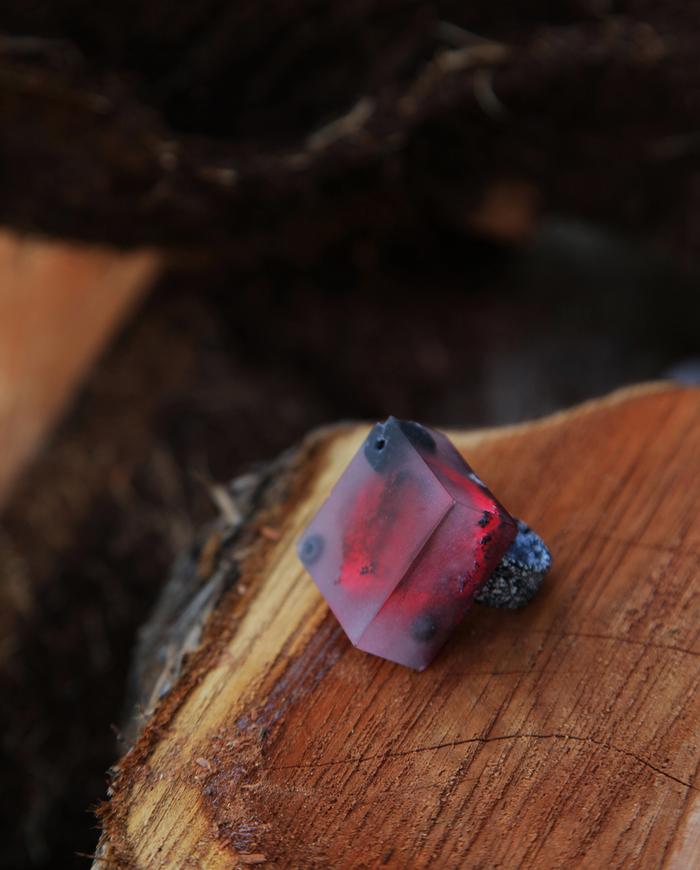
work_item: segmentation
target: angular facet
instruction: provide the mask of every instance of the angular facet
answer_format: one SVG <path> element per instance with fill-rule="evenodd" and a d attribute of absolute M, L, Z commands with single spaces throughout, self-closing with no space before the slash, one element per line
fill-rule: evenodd
<path fill-rule="evenodd" d="M 354 457 L 302 537 L 298 550 L 299 556 L 351 640 L 356 643 L 389 596 L 407 572 L 435 529 L 452 507 L 453 499 L 439 483 L 398 428 L 391 436 L 379 436 L 367 441 Z"/>
<path fill-rule="evenodd" d="M 376 425 L 301 538 L 297 552 L 352 642 L 361 649 L 419 670 L 429 663 L 462 617 L 516 536 L 515 522 L 493 497 L 445 436 L 418 424 L 389 418 L 385 423 Z"/>

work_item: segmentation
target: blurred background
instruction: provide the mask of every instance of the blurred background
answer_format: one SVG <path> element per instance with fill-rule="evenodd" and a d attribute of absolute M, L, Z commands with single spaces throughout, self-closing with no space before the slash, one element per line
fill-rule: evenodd
<path fill-rule="evenodd" d="M 138 628 L 147 616 L 176 554 L 191 546 L 194 530 L 214 515 L 207 484 L 229 479 L 296 443 L 314 426 L 351 418 L 411 417 L 437 426 L 472 427 L 522 421 L 638 381 L 661 378 L 700 381 L 698 254 L 700 239 L 700 3 L 572 0 L 515 4 L 366 0 L 362 2 L 123 0 L 5 0 L 0 8 L 0 731 L 0 865 L 14 868 L 87 867 L 98 838 L 93 810 L 106 794 L 108 766 L 117 758 L 128 668 Z"/>

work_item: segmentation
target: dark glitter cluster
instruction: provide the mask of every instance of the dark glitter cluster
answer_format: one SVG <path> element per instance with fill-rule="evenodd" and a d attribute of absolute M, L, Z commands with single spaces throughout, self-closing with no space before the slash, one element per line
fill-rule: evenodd
<path fill-rule="evenodd" d="M 517 519 L 518 529 L 516 537 L 501 561 L 475 599 L 479 603 L 494 607 L 517 609 L 526 605 L 538 591 L 547 572 L 551 566 L 551 554 L 541 538 L 522 521 Z"/>

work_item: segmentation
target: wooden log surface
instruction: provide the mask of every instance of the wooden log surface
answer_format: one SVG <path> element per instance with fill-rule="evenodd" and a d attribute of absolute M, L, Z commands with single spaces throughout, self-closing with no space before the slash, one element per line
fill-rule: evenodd
<path fill-rule="evenodd" d="M 551 545 L 555 567 L 537 599 L 522 612 L 503 612 L 476 606 L 435 663 L 420 674 L 353 649 L 295 557 L 295 540 L 359 444 L 368 427 L 348 425 L 319 432 L 273 467 L 241 513 L 235 489 L 217 494 L 227 516 L 200 548 L 192 586 L 179 605 L 207 613 L 203 633 L 175 679 L 160 683 L 157 702 L 134 744 L 115 769 L 110 798 L 101 811 L 103 834 L 96 866 L 228 868 L 255 865 L 274 867 L 700 867 L 700 636 L 700 390 L 654 385 L 632 389 L 531 424 L 480 432 L 452 433 L 457 445 L 512 512 L 529 520 Z M 161 662 L 193 642 L 161 638 Z M 204 608 L 196 599 L 218 573 L 219 590 Z"/>
<path fill-rule="evenodd" d="M 75 392 L 83 375 L 156 276 L 160 257 L 151 249 L 125 253 L 104 247 L 53 242 L 3 231 L 0 235 L 0 442 L 2 446 L 0 465 L 0 503 L 5 500 L 18 475 Z"/>

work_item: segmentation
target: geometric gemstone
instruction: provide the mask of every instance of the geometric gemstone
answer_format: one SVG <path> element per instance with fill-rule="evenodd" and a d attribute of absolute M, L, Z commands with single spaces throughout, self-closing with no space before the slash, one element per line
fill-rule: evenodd
<path fill-rule="evenodd" d="M 421 671 L 427 666 L 462 618 L 516 537 L 516 522 L 496 500 L 445 436 L 420 424 L 391 418 L 374 426 L 299 541 L 297 553 L 353 644 L 363 650 Z"/>

